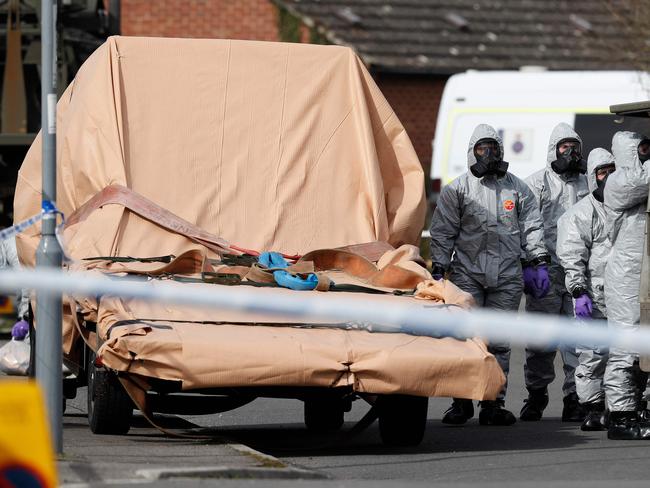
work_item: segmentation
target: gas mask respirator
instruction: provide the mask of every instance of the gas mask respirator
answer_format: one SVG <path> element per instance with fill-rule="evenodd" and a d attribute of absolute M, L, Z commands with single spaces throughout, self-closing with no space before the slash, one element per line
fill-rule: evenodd
<path fill-rule="evenodd" d="M 587 162 L 582 158 L 579 145 L 576 140 L 576 146 L 567 148 L 561 153 L 559 149 L 560 145 L 567 141 L 561 141 L 557 144 L 556 155 L 556 160 L 551 163 L 552 170 L 559 174 L 575 173 L 585 174 L 587 169 Z"/>
<path fill-rule="evenodd" d="M 611 173 L 615 171 L 615 165 L 606 165 L 608 166 L 603 166 L 596 169 L 596 173 L 597 175 L 602 172 L 606 172 L 604 178 L 600 179 L 597 178 L 596 181 L 597 189 L 593 190 L 592 194 L 596 200 L 600 202 L 604 202 L 604 191 L 606 184 L 607 179 Z"/>
<path fill-rule="evenodd" d="M 485 139 L 477 142 L 474 148 L 474 155 L 477 162 L 470 166 L 471 173 L 477 178 L 481 178 L 487 175 L 493 175 L 502 176 L 506 174 L 509 164 L 502 160 L 501 151 L 497 142 L 492 139 Z"/>

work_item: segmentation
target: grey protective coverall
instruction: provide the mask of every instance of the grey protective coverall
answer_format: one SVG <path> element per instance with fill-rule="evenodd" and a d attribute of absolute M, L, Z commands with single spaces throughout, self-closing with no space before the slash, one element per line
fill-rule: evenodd
<path fill-rule="evenodd" d="M 535 196 L 544 223 L 544 241 L 551 259 L 549 270 L 550 288 L 548 294 L 542 298 L 535 298 L 531 295 L 526 295 L 526 311 L 531 312 L 556 314 L 573 316 L 573 304 L 571 296 L 566 289 L 564 273 L 556 255 L 557 225 L 558 219 L 570 208 L 589 193 L 586 175 L 573 173 L 560 175 L 552 169 L 551 163 L 557 159 L 556 152 L 557 144 L 564 139 L 570 138 L 575 139 L 582 144 L 581 138 L 567 123 L 560 123 L 552 131 L 548 146 L 546 168 L 536 172 L 525 180 Z M 557 347 L 551 346 L 545 350 L 526 349 L 526 362 L 524 367 L 526 387 L 530 389 L 543 389 L 555 379 L 554 361 Z M 562 348 L 560 351 L 562 355 L 565 377 L 563 385 L 563 392 L 565 396 L 575 391 L 574 373 L 578 363 L 578 355 L 575 348 Z"/>
<path fill-rule="evenodd" d="M 0 270 L 3 268 L 12 267 L 18 269 L 21 267 L 17 254 L 15 239 L 13 237 L 6 240 L 0 240 Z M 18 317 L 23 317 L 28 313 L 29 299 L 28 290 L 21 290 L 16 292 L 16 305 Z"/>
<path fill-rule="evenodd" d="M 639 298 L 640 278 L 644 241 L 646 205 L 650 180 L 650 174 L 647 167 L 641 164 L 637 151 L 638 144 L 646 137 L 640 134 L 631 132 L 619 132 L 614 135 L 612 143 L 612 152 L 616 160 L 617 166 L 616 172 L 609 176 L 604 193 L 605 204 L 611 209 L 608 221 L 612 243 L 612 250 L 606 266 L 605 292 L 609 326 L 624 329 L 637 329 L 640 323 L 640 305 Z M 635 411 L 638 407 L 637 402 L 638 391 L 645 387 L 645 379 L 638 366 L 638 355 L 618 348 L 612 348 L 606 369 L 604 383 L 607 406 L 610 411 Z"/>
<path fill-rule="evenodd" d="M 450 272 L 450 280 L 463 290 L 473 295 L 478 305 L 501 310 L 517 310 L 523 289 L 521 263 L 522 251 L 530 260 L 547 255 L 543 240 L 543 224 L 532 193 L 525 183 L 508 172 L 504 176 L 488 175 L 478 178 L 468 171 L 458 177 L 443 189 L 437 203 L 430 228 L 432 261 L 441 265 Z M 497 141 L 503 155 L 503 144 L 493 127 L 482 124 L 475 129 L 468 146 L 468 165 L 472 166 L 476 161 L 473 148 L 479 140 L 489 138 Z M 509 344 L 489 344 L 489 350 L 496 358 L 507 377 L 509 369 L 510 349 Z M 505 387 L 498 398 L 505 398 Z"/>
<path fill-rule="evenodd" d="M 604 203 L 599 201 L 590 193 L 585 197 L 563 214 L 558 221 L 557 248 L 557 257 L 565 272 L 566 289 L 571 292 L 578 289 L 585 289 L 592 300 L 593 311 L 591 325 L 599 323 L 606 327 L 606 311 L 604 289 L 605 268 L 611 247 L 606 228 L 607 211 Z M 578 345 L 579 363 L 575 371 L 576 391 L 581 404 L 600 402 L 604 402 L 603 379 L 608 357 L 607 346 L 592 348 Z M 614 164 L 614 156 L 603 148 L 596 148 L 590 152 L 588 160 L 587 177 L 590 192 L 597 188 L 596 170 L 600 167 Z"/>

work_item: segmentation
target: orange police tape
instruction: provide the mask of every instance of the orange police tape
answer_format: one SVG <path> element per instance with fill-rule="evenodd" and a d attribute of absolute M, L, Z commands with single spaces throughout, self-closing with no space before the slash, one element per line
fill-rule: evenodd
<path fill-rule="evenodd" d="M 57 486 L 55 463 L 41 390 L 34 381 L 0 380 L 0 488 L 53 488 Z"/>

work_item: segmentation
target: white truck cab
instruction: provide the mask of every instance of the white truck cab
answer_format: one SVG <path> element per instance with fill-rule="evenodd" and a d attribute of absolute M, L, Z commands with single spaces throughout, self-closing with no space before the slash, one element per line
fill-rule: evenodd
<path fill-rule="evenodd" d="M 635 130 L 648 133 L 650 126 L 648 119 L 626 118 L 621 122 L 618 116 L 609 112 L 610 105 L 631 100 L 650 98 L 650 76 L 646 73 L 630 71 L 543 71 L 533 67 L 517 71 L 470 71 L 451 76 L 445 87 L 439 109 L 433 149 L 433 155 L 430 175 L 434 192 L 467 170 L 467 145 L 474 128 L 481 123 L 492 125 L 500 134 L 504 142 L 504 160 L 510 163 L 509 171 L 523 179 L 546 164 L 547 145 L 551 131 L 561 121 L 573 126 L 583 139 L 583 154 L 585 158 L 593 147 L 603 147 L 609 150 L 613 134 L 620 130 Z"/>

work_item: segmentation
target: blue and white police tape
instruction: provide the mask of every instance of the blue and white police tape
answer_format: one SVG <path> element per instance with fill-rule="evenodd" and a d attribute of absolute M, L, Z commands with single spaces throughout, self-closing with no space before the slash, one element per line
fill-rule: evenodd
<path fill-rule="evenodd" d="M 51 217 L 55 219 L 57 215 L 61 216 L 62 221 L 59 227 L 63 225 L 65 221 L 64 214 L 56 208 L 53 202 L 45 200 L 42 203 L 42 208 L 41 212 L 10 227 L 0 230 L 0 240 L 5 240 L 10 238 L 32 226 L 44 219 Z"/>
<path fill-rule="evenodd" d="M 321 326 L 364 329 L 374 332 L 398 332 L 422 336 L 467 338 L 480 337 L 492 342 L 503 342 L 541 348 L 559 345 L 610 346 L 637 353 L 650 354 L 650 328 L 643 327 L 635 331 L 607 328 L 604 321 L 582 322 L 548 314 L 519 314 L 482 309 L 465 312 L 422 302 L 368 300 L 360 294 L 318 293 L 297 292 L 288 290 L 238 286 L 184 284 L 167 281 L 147 281 L 50 270 L 29 270 L 21 271 L 8 270 L 0 272 L 0 290 L 9 291 L 21 288 L 30 288 L 39 292 L 80 296 L 116 296 L 188 307 L 255 312 L 271 316 L 293 316 L 307 323 L 317 320 L 329 321 Z"/>

